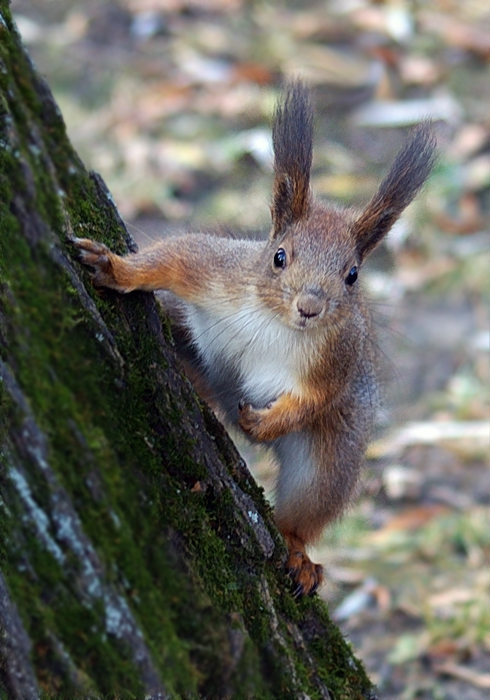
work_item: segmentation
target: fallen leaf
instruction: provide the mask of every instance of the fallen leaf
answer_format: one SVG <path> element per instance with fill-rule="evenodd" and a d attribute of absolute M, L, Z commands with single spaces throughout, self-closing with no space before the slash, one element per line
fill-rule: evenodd
<path fill-rule="evenodd" d="M 448 147 L 448 153 L 450 157 L 459 160 L 468 158 L 482 149 L 490 138 L 489 129 L 480 124 L 467 124 L 462 126 L 452 142 Z"/>
<path fill-rule="evenodd" d="M 419 471 L 410 468 L 401 464 L 393 464 L 386 467 L 383 472 L 382 479 L 383 485 L 388 497 L 393 500 L 397 500 L 408 497 L 412 499 L 420 496 L 423 476 Z"/>
<path fill-rule="evenodd" d="M 488 30 L 482 29 L 475 27 L 463 22 L 460 17 L 452 17 L 438 13 L 427 11 L 419 12 L 420 29 L 422 33 L 432 33 L 442 38 L 448 45 L 455 46 L 479 55 L 486 57 L 490 57 L 490 35 Z"/>
<path fill-rule="evenodd" d="M 430 639 L 430 634 L 426 631 L 419 633 L 407 633 L 402 635 L 397 639 L 394 647 L 388 657 L 389 662 L 396 665 L 403 664 L 416 659 L 426 652 Z"/>
<path fill-rule="evenodd" d="M 379 584 L 374 588 L 373 593 L 374 596 L 379 609 L 383 612 L 386 612 L 392 609 L 392 595 L 390 589 L 386 586 Z"/>
<path fill-rule="evenodd" d="M 409 423 L 392 436 L 372 443 L 368 450 L 368 458 L 379 457 L 396 453 L 407 446 L 419 444 L 434 444 L 445 441 L 469 439 L 480 442 L 486 446 L 490 443 L 490 424 L 486 421 L 456 421 L 434 422 L 415 422 Z"/>
<path fill-rule="evenodd" d="M 451 606 L 460 603 L 465 603 L 474 599 L 474 591 L 467 589 L 451 589 L 446 591 L 440 592 L 429 597 L 428 602 L 431 607 L 442 607 Z"/>
<path fill-rule="evenodd" d="M 374 90 L 382 78 L 384 71 L 382 64 L 377 61 L 368 60 L 362 55 L 358 56 L 345 53 L 329 47 L 311 44 L 298 46 L 298 51 L 284 62 L 285 73 L 300 74 L 311 83 L 317 85 L 327 85 L 337 87 L 343 90 L 366 88 Z"/>
<path fill-rule="evenodd" d="M 476 671 L 460 665 L 450 662 L 446 662 L 439 664 L 435 664 L 433 668 L 437 673 L 451 676 L 459 679 L 479 688 L 486 689 L 490 689 L 490 674 L 482 674 Z"/>
<path fill-rule="evenodd" d="M 430 85 L 435 83 L 440 77 L 441 71 L 438 65 L 432 60 L 424 56 L 406 55 L 399 63 L 399 70 L 401 78 L 405 84 L 423 85 Z"/>
<path fill-rule="evenodd" d="M 475 194 L 471 192 L 466 192 L 460 198 L 457 216 L 450 216 L 444 212 L 434 212 L 434 218 L 438 226 L 445 232 L 456 234 L 470 234 L 482 230 L 485 225 L 485 219 L 482 214 L 479 201 Z M 490 181 L 490 170 L 483 174 L 486 179 Z M 472 181 L 478 181 L 478 173 L 476 173 L 476 178 Z M 473 182 L 470 180 L 469 186 Z"/>
<path fill-rule="evenodd" d="M 435 120 L 441 120 L 452 124 L 460 122 L 463 116 L 461 106 L 449 92 L 442 92 L 429 98 L 400 101 L 376 100 L 362 106 L 355 111 L 352 117 L 353 124 L 357 127 L 401 127 L 416 124 L 428 118 Z"/>
<path fill-rule="evenodd" d="M 232 80 L 237 82 L 246 81 L 256 83 L 259 85 L 268 85 L 272 83 L 274 79 L 274 75 L 266 66 L 256 63 L 238 63 L 233 68 L 231 74 Z"/>
<path fill-rule="evenodd" d="M 372 603 L 374 596 L 374 592 L 378 585 L 376 580 L 370 577 L 361 586 L 345 597 L 341 604 L 333 611 L 332 618 L 338 621 L 346 620 L 358 614 L 367 608 Z"/>
<path fill-rule="evenodd" d="M 401 513 L 396 515 L 383 526 L 383 528 L 371 534 L 370 539 L 377 541 L 383 540 L 388 533 L 399 531 L 411 531 L 419 529 L 435 518 L 450 512 L 450 509 L 446 506 L 438 504 L 430 504 L 408 509 Z"/>
<path fill-rule="evenodd" d="M 366 578 L 366 572 L 361 569 L 357 569 L 329 564 L 328 567 L 328 578 L 335 582 L 350 585 L 360 585 Z M 319 553 L 315 558 L 321 561 L 322 557 L 321 553 Z M 321 552 L 321 547 L 317 550 Z M 327 559 L 326 555 L 323 559 Z"/>
<path fill-rule="evenodd" d="M 446 658 L 449 656 L 453 656 L 461 651 L 461 645 L 462 644 L 450 639 L 443 639 L 431 644 L 431 645 L 427 652 L 427 656 L 435 661 Z"/>

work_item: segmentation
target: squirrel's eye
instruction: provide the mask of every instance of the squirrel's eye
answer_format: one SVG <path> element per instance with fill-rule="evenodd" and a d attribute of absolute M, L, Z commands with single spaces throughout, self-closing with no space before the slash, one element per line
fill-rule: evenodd
<path fill-rule="evenodd" d="M 357 266 L 353 266 L 349 272 L 349 273 L 345 279 L 345 283 L 349 285 L 353 285 L 357 279 L 358 277 L 358 270 Z"/>
<path fill-rule="evenodd" d="M 274 263 L 275 267 L 282 268 L 285 266 L 286 262 L 286 252 L 283 248 L 279 248 L 274 257 Z"/>

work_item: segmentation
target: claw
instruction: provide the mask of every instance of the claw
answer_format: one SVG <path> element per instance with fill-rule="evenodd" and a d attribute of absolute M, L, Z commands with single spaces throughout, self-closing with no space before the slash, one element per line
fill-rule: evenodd
<path fill-rule="evenodd" d="M 293 597 L 296 598 L 298 598 L 302 596 L 303 594 L 303 586 L 302 584 L 298 584 L 298 586 L 294 589 L 293 593 Z"/>
<path fill-rule="evenodd" d="M 121 291 L 127 291 L 125 285 L 121 283 L 116 274 L 113 260 L 117 260 L 117 256 L 113 255 L 108 247 L 102 243 L 88 239 L 73 237 L 70 240 L 77 250 L 79 261 L 84 265 L 91 268 L 91 275 L 92 281 L 95 287 L 107 287 Z"/>
<path fill-rule="evenodd" d="M 319 586 L 319 582 L 317 580 L 313 586 L 308 595 L 311 596 L 317 591 Z"/>

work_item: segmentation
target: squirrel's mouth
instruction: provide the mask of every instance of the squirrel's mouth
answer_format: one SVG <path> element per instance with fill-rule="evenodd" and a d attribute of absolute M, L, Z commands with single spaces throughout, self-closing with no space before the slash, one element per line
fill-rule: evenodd
<path fill-rule="evenodd" d="M 295 325 L 299 328 L 315 327 L 321 320 L 324 316 L 329 306 L 329 301 L 320 287 L 314 286 L 308 286 L 297 293 L 292 302 L 292 310 Z"/>
<path fill-rule="evenodd" d="M 299 309 L 296 300 L 290 308 L 289 321 L 289 325 L 296 330 L 304 332 L 311 331 L 325 331 L 327 327 L 335 325 L 339 322 L 339 304 L 334 300 L 322 300 L 322 304 L 315 308 L 315 313 L 307 312 L 305 308 Z"/>
<path fill-rule="evenodd" d="M 325 314 L 321 314 L 313 316 L 305 316 L 295 312 L 292 322 L 293 327 L 298 330 L 302 331 L 316 328 L 321 324 L 321 320 Z"/>

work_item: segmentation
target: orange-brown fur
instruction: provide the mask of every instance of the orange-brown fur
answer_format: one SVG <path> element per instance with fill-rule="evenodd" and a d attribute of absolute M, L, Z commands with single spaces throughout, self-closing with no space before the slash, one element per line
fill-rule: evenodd
<path fill-rule="evenodd" d="M 296 595 L 314 593 L 322 579 L 322 569 L 309 560 L 304 547 L 318 538 L 326 524 L 341 515 L 355 487 L 377 404 L 376 361 L 370 315 L 356 276 L 369 252 L 379 243 L 425 181 L 433 164 L 434 142 L 427 124 L 415 129 L 372 200 L 361 213 L 317 204 L 310 194 L 312 139 L 312 111 L 307 90 L 299 81 L 288 86 L 283 102 L 276 111 L 273 133 L 275 175 L 272 206 L 272 230 L 266 243 L 197 234 L 168 238 L 144 252 L 120 258 L 103 245 L 86 239 L 75 240 L 83 261 L 94 269 L 94 283 L 121 291 L 166 289 L 182 301 L 189 341 L 187 345 L 195 361 L 194 369 L 228 420 L 238 426 L 253 440 L 270 444 L 280 462 L 275 517 L 289 547 L 288 571 L 294 580 Z"/>

